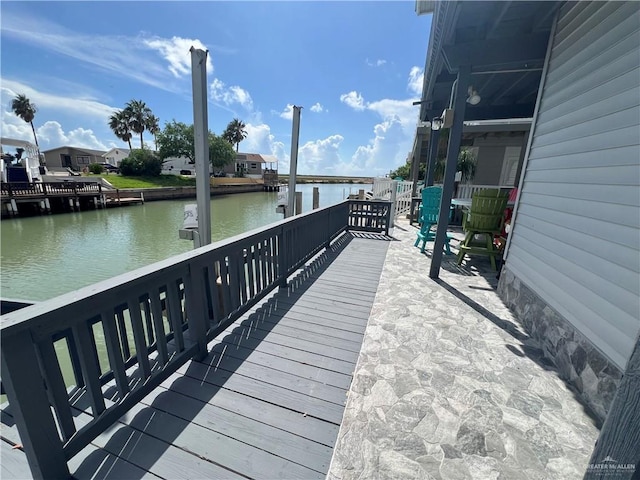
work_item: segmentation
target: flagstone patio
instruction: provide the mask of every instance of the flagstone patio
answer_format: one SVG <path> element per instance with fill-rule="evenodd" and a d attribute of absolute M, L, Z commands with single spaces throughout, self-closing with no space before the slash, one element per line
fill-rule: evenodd
<path fill-rule="evenodd" d="M 464 479 L 582 479 L 598 432 L 595 419 L 558 375 L 557 371 L 496 295 L 497 278 L 486 259 L 475 259 L 458 267 L 453 256 L 445 256 L 439 281 L 428 278 L 431 242 L 425 255 L 413 246 L 417 229 L 401 219 L 396 225 L 364 339 L 328 477 L 332 479 L 405 479 L 414 478 L 447 480 Z"/>

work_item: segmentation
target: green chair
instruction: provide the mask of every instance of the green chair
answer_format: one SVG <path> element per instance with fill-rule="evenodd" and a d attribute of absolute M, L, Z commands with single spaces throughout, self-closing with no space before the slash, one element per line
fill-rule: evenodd
<path fill-rule="evenodd" d="M 421 253 L 424 253 L 427 240 L 435 240 L 435 232 L 430 229 L 437 225 L 438 221 L 440 205 L 442 193 L 442 187 L 431 187 L 427 187 L 422 190 L 422 200 L 420 222 L 420 228 L 414 246 L 418 247 L 421 241 Z M 447 234 L 444 247 L 447 254 L 451 254 L 450 245 L 450 237 L 448 233 Z"/>
<path fill-rule="evenodd" d="M 493 270 L 497 270 L 495 257 L 501 253 L 494 243 L 494 236 L 499 235 L 502 229 L 504 218 L 504 213 L 508 199 L 508 192 L 503 193 L 499 190 L 490 189 L 479 191 L 473 194 L 471 208 L 465 219 L 464 226 L 466 233 L 465 238 L 460 245 L 457 260 L 459 266 L 467 254 L 489 255 Z"/>

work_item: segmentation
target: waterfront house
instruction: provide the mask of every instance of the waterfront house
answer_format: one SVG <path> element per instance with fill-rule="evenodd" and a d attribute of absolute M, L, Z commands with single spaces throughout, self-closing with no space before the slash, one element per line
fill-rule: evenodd
<path fill-rule="evenodd" d="M 419 120 L 434 122 L 450 104 L 455 112 L 449 136 L 449 156 L 456 156 L 464 138 L 463 122 L 532 117 L 518 181 L 519 190 L 499 288 L 503 301 L 515 311 L 531 335 L 539 340 L 564 377 L 598 416 L 612 428 L 627 414 L 625 432 L 638 431 L 637 405 L 613 399 L 624 371 L 629 369 L 625 378 L 636 386 L 625 386 L 625 392 L 637 388 L 638 359 L 638 334 L 640 330 L 640 84 L 640 4 L 633 2 L 442 2 L 416 1 L 416 13 L 433 15 Z M 453 175 L 445 175 L 444 197 L 447 203 L 453 186 Z M 437 244 L 430 276 L 436 278 L 441 264 Z M 476 105 L 470 100 L 474 93 L 482 98 Z"/>
<path fill-rule="evenodd" d="M 48 169 L 71 169 L 75 171 L 81 171 L 93 163 L 102 163 L 105 161 L 103 156 L 106 152 L 103 150 L 98 150 L 68 146 L 62 146 L 42 152 L 45 157 Z"/>
<path fill-rule="evenodd" d="M 103 162 L 108 163 L 116 167 L 119 167 L 120 163 L 123 159 L 128 157 L 130 153 L 129 149 L 114 147 L 109 150 L 103 154 L 102 153 Z"/>

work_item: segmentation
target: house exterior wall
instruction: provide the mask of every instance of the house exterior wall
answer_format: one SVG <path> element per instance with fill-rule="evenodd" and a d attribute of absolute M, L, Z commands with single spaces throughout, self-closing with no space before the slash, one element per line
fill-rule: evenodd
<path fill-rule="evenodd" d="M 534 337 L 543 343 L 546 354 L 553 358 L 559 369 L 601 417 L 608 411 L 617 384 L 633 349 L 640 327 L 640 177 L 640 11 L 637 2 L 577 2 L 564 4 L 560 10 L 544 77 L 524 173 L 521 179 L 519 199 L 499 291 L 505 302 L 518 313 Z"/>
<path fill-rule="evenodd" d="M 477 165 L 473 183 L 477 185 L 500 185 L 501 175 L 507 147 L 520 147 L 524 148 L 524 143 L 525 135 L 522 133 L 517 135 L 501 137 L 500 136 L 490 135 L 485 138 L 480 137 L 474 139 L 473 146 L 477 152 Z"/>
<path fill-rule="evenodd" d="M 61 147 L 44 152 L 46 163 L 48 168 L 63 168 L 64 166 L 62 161 L 63 155 L 69 155 L 71 158 L 71 168 L 79 171 L 86 167 L 92 163 L 103 163 L 104 159 L 101 155 L 105 152 L 91 152 L 84 150 L 71 147 Z"/>

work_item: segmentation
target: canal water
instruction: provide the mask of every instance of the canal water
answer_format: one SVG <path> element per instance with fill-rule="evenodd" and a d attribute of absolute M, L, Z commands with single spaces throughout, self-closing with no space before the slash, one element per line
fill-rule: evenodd
<path fill-rule="evenodd" d="M 143 205 L 43 216 L 3 220 L 0 225 L 1 249 L 0 297 L 42 301 L 192 249 L 192 241 L 178 239 L 178 232 L 183 222 L 184 205 L 195 203 L 195 198 L 152 202 Z M 212 223 L 212 240 L 216 241 L 282 220 L 283 215 L 276 212 L 277 192 L 256 192 L 213 197 L 211 201 Z M 361 189 L 371 190 L 372 185 L 338 184 L 304 184 L 296 188 L 303 193 L 303 212 L 312 210 L 312 192 L 314 185 L 319 187 L 321 208 L 336 203 Z"/>

